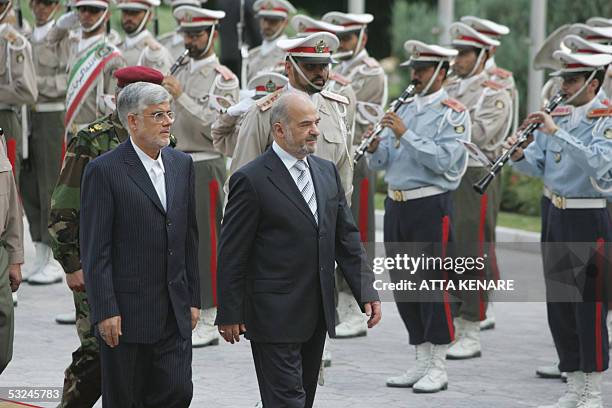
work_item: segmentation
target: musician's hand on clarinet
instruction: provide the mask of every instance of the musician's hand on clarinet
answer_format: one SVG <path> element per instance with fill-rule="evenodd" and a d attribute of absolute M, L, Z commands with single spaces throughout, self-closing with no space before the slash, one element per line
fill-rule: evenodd
<path fill-rule="evenodd" d="M 369 144 L 366 150 L 369 153 L 373 153 L 377 150 L 380 143 L 380 137 L 376 136 L 373 141 Z"/>
<path fill-rule="evenodd" d="M 530 114 L 525 121 L 528 123 L 540 123 L 538 130 L 548 135 L 555 133 L 558 129 L 558 127 L 555 123 L 550 115 L 543 111 L 539 111 Z"/>
<path fill-rule="evenodd" d="M 386 113 L 381 121 L 381 126 L 389 128 L 394 132 L 396 138 L 399 138 L 406 132 L 407 128 L 402 120 L 396 113 L 391 111 Z"/>
<path fill-rule="evenodd" d="M 516 135 L 510 135 L 505 141 L 503 145 L 504 149 L 508 150 L 517 143 L 518 139 Z M 511 156 L 511 161 L 518 161 L 522 159 L 524 155 L 524 151 L 523 147 L 518 147 Z M 533 141 L 533 137 L 531 134 L 525 142 L 524 142 L 523 146 L 525 146 Z"/>
<path fill-rule="evenodd" d="M 162 85 L 172 96 L 175 99 L 179 98 L 183 91 L 182 86 L 178 80 L 172 75 L 168 75 L 163 79 Z"/>

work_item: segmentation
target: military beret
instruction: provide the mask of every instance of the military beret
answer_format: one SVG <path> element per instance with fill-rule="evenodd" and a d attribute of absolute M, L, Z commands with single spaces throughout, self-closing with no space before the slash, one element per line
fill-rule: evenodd
<path fill-rule="evenodd" d="M 118 69 L 113 73 L 118 82 L 116 86 L 122 88 L 132 83 L 139 82 L 147 82 L 161 85 L 164 78 L 163 74 L 157 70 L 146 66 L 131 66 L 119 69 Z"/>

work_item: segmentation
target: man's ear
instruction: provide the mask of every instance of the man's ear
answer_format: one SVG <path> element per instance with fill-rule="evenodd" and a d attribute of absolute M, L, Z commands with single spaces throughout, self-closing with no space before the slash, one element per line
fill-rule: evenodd
<path fill-rule="evenodd" d="M 137 128 L 138 124 L 138 119 L 136 114 L 130 113 L 127 117 L 128 125 L 128 129 L 130 132 L 131 134 Z"/>
<path fill-rule="evenodd" d="M 596 91 L 599 86 L 600 82 L 599 79 L 595 78 L 593 78 L 590 82 L 588 86 L 593 92 L 593 93 L 597 93 Z"/>
<path fill-rule="evenodd" d="M 365 48 L 367 44 L 368 39 L 368 35 L 367 32 L 364 31 L 362 38 L 362 47 Z"/>
<path fill-rule="evenodd" d="M 273 131 L 274 135 L 280 138 L 284 138 L 284 130 L 281 124 L 282 123 L 277 122 L 273 124 Z"/>

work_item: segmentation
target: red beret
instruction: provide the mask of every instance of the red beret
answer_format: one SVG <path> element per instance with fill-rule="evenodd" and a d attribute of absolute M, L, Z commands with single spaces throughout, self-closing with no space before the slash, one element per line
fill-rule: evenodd
<path fill-rule="evenodd" d="M 118 80 L 117 87 L 122 88 L 132 83 L 139 82 L 147 82 L 161 85 L 164 78 L 164 76 L 159 70 L 144 66 L 130 66 L 123 68 L 117 69 L 114 73 L 115 78 Z"/>

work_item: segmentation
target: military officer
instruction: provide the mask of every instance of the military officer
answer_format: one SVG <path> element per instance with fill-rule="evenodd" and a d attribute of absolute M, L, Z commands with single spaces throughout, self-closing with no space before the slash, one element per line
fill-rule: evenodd
<path fill-rule="evenodd" d="M 180 25 L 177 20 L 177 28 L 158 37 L 159 42 L 169 51 L 173 59 L 175 60 L 185 51 L 185 47 L 182 34 L 179 31 Z M 172 0 L 171 5 L 173 12 L 177 8 L 183 5 L 191 5 L 198 8 L 208 0 L 198 1 L 200 0 Z"/>
<path fill-rule="evenodd" d="M 467 161 L 466 154 L 457 139 L 469 139 L 471 125 L 469 112 L 459 101 L 450 98 L 442 86 L 448 72 L 450 59 L 457 54 L 455 50 L 411 40 L 403 45 L 412 58 L 400 65 L 410 67 L 416 95 L 410 102 L 401 106 L 397 112 L 386 113 L 381 123 L 386 128 L 368 149 L 368 164 L 374 170 L 385 170 L 385 179 L 389 187 L 388 197 L 385 202 L 384 235 L 388 257 L 393 257 L 398 249 L 392 243 L 440 243 L 444 246 L 453 239 L 451 223 L 452 202 L 451 191 L 458 187 Z M 410 343 L 416 346 L 416 366 L 401 375 L 387 379 L 387 387 L 412 387 L 415 393 L 431 393 L 446 389 L 448 383 L 445 362 L 448 345 L 453 341 L 454 335 L 450 306 L 444 294 L 436 295 L 425 303 L 417 300 L 407 301 L 396 293 L 396 303 L 401 316 L 408 331 Z M 423 253 L 436 254 L 426 246 L 422 248 L 408 248 L 405 252 L 419 257 Z M 403 277 L 392 274 L 391 279 L 396 280 Z"/>
<path fill-rule="evenodd" d="M 138 65 L 149 66 L 161 72 L 168 72 L 173 63 L 173 58 L 169 51 L 155 39 L 152 33 L 146 28 L 153 15 L 155 7 L 159 6 L 159 0 L 123 0 L 117 5 L 121 12 L 121 24 L 126 36 L 124 40 L 118 45 L 128 66 L 133 66 Z"/>
<path fill-rule="evenodd" d="M 258 0 L 253 4 L 253 8 L 259 21 L 260 31 L 263 38 L 262 44 L 249 50 L 247 69 L 247 76 L 248 80 L 252 79 L 257 74 L 269 71 L 277 72 L 282 74 L 284 70 L 285 52 L 277 46 L 278 41 L 287 37 L 284 33 L 289 21 L 289 15 L 297 11 L 288 0 Z"/>
<path fill-rule="evenodd" d="M 80 261 L 80 248 L 78 243 L 81 180 L 86 166 L 90 161 L 114 148 L 130 136 L 120 122 L 116 110 L 110 114 L 90 124 L 81 130 L 69 142 L 57 185 L 53 192 L 51 203 L 49 231 L 53 244 L 53 252 L 55 257 L 61 264 L 66 275 L 67 284 L 72 291 L 76 310 L 76 327 L 81 346 L 72 354 L 72 362 L 65 372 L 62 400 L 59 407 L 63 408 L 72 407 L 78 408 L 92 407 L 101 395 L 101 380 L 98 342 L 92 331 L 82 268 Z M 119 90 L 131 83 L 141 81 L 162 84 L 163 74 L 149 67 L 135 66 L 118 69 L 114 73 L 117 83 L 117 95 Z"/>
<path fill-rule="evenodd" d="M 445 88 L 449 96 L 456 99 L 469 108 L 471 123 L 471 141 L 477 145 L 493 163 L 501 151 L 501 146 L 512 125 L 512 100 L 505 84 L 492 80 L 485 69 L 490 49 L 499 45 L 498 41 L 461 22 L 450 25 L 452 46 L 459 51 L 453 67 L 457 79 L 446 84 Z M 478 257 L 487 255 L 488 259 L 486 275 L 493 277 L 497 269 L 494 253 L 495 249 L 495 227 L 501 192 L 500 178 L 496 178 L 483 195 L 476 193 L 472 185 L 489 172 L 479 161 L 469 158 L 466 172 L 458 188 L 453 192 L 454 214 L 453 223 L 455 238 L 458 246 L 457 251 L 464 256 Z M 481 356 L 480 333 L 480 322 L 485 320 L 488 297 L 486 291 L 462 293 L 462 302 L 458 308 L 455 321 L 456 339 L 448 350 L 447 357 L 451 359 L 463 359 Z M 479 276 L 468 276 L 474 279 L 485 278 Z"/>
<path fill-rule="evenodd" d="M 27 110 L 22 106 L 34 104 L 38 96 L 37 82 L 33 60 L 31 46 L 25 37 L 16 30 L 8 21 L 8 16 L 12 9 L 12 2 L 8 0 L 0 0 L 0 120 L 6 139 L 7 155 L 12 165 L 15 177 L 18 183 L 20 174 L 23 137 L 27 132 L 27 119 L 25 114 Z"/>
<path fill-rule="evenodd" d="M 604 79 L 606 66 L 612 62 L 612 56 L 603 54 L 572 53 L 558 50 L 552 56 L 563 64 L 561 69 L 552 74 L 563 77 L 562 90 L 566 95 L 565 103 L 550 115 L 543 112 L 537 112 L 530 114 L 524 124 L 536 123 L 540 126 L 534 134 L 535 141 L 525 148 L 519 148 L 512 157 L 513 167 L 527 174 L 542 178 L 551 192 L 545 220 L 543 241 L 550 244 L 543 248 L 543 259 L 547 288 L 547 304 L 548 320 L 559 359 L 559 370 L 567 373 L 567 391 L 553 407 L 603 408 L 601 389 L 602 372 L 608 369 L 609 357 L 606 323 L 607 307 L 604 284 L 600 279 L 607 269 L 602 270 L 597 259 L 582 261 L 580 255 L 562 257 L 559 252 L 581 254 L 585 245 L 592 251 L 598 243 L 610 242 L 612 235 L 612 224 L 606 209 L 606 197 L 611 190 L 612 169 L 612 112 L 596 96 Z M 568 283 L 568 289 L 560 289 L 554 282 L 581 282 L 578 287 Z M 513 135 L 506 144 L 507 149 L 517 141 Z M 572 298 L 578 292 L 580 299 Z"/>
<path fill-rule="evenodd" d="M 173 97 L 176 120 L 173 130 L 177 138 L 177 148 L 193 156 L 196 177 L 195 181 L 199 238 L 199 258 L 202 307 L 201 317 L 192 337 L 192 344 L 196 347 L 218 344 L 218 333 L 214 325 L 216 314 L 216 244 L 222 213 L 223 193 L 222 189 L 226 174 L 225 159 L 214 149 L 211 127 L 219 114 L 237 101 L 239 93 L 239 83 L 237 77 L 226 67 L 220 64 L 214 50 L 214 43 L 218 36 L 218 23 L 225 15 L 224 11 L 210 10 L 187 5 L 174 9 L 174 17 L 180 21 L 180 29 L 191 60 L 173 76 L 167 76 L 163 84 Z"/>
<path fill-rule="evenodd" d="M 590 42 L 605 45 L 612 45 L 612 28 L 600 25 L 574 24 L 569 28 L 569 34 L 575 34 L 589 41 Z M 603 84 L 598 95 L 601 100 L 612 98 L 612 67 L 608 67 L 605 75 Z M 597 24 L 598 20 L 594 23 Z"/>
<path fill-rule="evenodd" d="M 268 72 L 254 76 L 247 85 L 247 89 L 253 93 L 253 96 L 243 98 L 239 103 L 228 108 L 227 112 L 220 114 L 211 127 L 211 132 L 215 149 L 222 154 L 231 157 L 234 151 L 241 123 L 245 114 L 253 105 L 258 100 L 282 88 L 287 84 L 288 80 L 284 75 L 272 72 Z"/>
<path fill-rule="evenodd" d="M 68 68 L 69 72 L 66 97 L 66 113 L 64 121 L 67 135 L 71 137 L 90 123 L 114 110 L 114 93 L 116 85 L 113 73 L 116 69 L 125 66 L 125 61 L 121 54 L 120 50 L 110 43 L 106 35 L 106 23 L 110 17 L 109 0 L 76 0 L 75 5 L 77 10 L 63 15 L 51 29 L 48 35 L 48 44 L 53 45 L 62 42 L 67 36 L 71 41 L 70 56 L 68 60 Z"/>
<path fill-rule="evenodd" d="M 341 42 L 334 58 L 340 62 L 334 66 L 330 89 L 339 93 L 345 84 L 349 84 L 356 96 L 356 104 L 355 123 L 353 135 L 353 145 L 359 145 L 364 134 L 372 124 L 372 116 L 364 116 L 364 113 L 373 106 L 381 113 L 387 101 L 387 77 L 379 63 L 367 53 L 366 47 L 368 39 L 367 26 L 375 18 L 370 14 L 351 14 L 339 12 L 330 12 L 321 17 L 323 21 L 343 28 L 335 33 Z M 359 228 L 362 242 L 375 242 L 375 231 L 374 202 L 376 175 L 368 166 L 366 160 L 361 160 L 355 164 L 353 178 L 353 191 L 351 201 L 351 210 Z M 337 274 L 338 303 L 337 310 L 340 322 L 336 328 L 336 338 L 348 338 L 367 334 L 367 323 L 361 312 L 341 274 Z M 369 257 L 373 257 L 373 245 L 367 247 Z"/>

